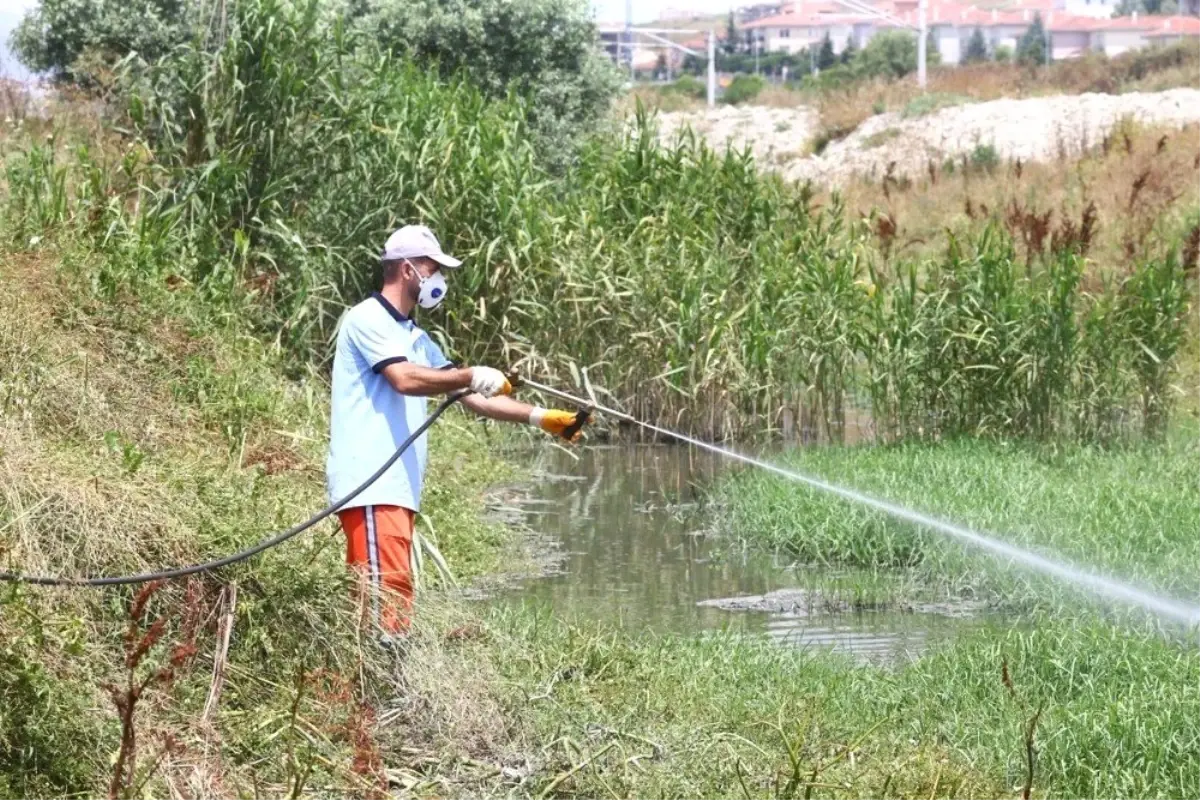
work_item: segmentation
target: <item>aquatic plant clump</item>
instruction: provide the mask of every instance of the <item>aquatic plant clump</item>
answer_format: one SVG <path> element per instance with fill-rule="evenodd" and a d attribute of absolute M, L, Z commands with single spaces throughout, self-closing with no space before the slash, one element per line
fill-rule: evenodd
<path fill-rule="evenodd" d="M 941 519 L 991 533 L 1007 543 L 1180 598 L 1200 595 L 1200 578 L 1183 565 L 1194 564 L 1200 554 L 1194 533 L 1200 526 L 1200 498 L 1194 478 L 1200 470 L 1200 450 L 1191 424 L 1158 446 L 1141 446 L 1109 452 L 1080 446 L 1046 451 L 1030 446 L 963 440 L 936 445 L 911 444 L 882 448 L 812 448 L 790 451 L 780 464 L 839 486 L 855 489 Z M 719 484 L 712 498 L 725 509 L 724 526 L 734 535 L 791 553 L 802 562 L 881 569 L 912 569 L 949 592 L 964 590 L 1013 608 L 1057 609 L 1066 597 L 1086 602 L 1087 595 L 1074 592 L 1069 582 L 1046 578 L 1005 557 L 995 558 L 973 546 L 865 506 L 758 471 L 743 471 Z"/>

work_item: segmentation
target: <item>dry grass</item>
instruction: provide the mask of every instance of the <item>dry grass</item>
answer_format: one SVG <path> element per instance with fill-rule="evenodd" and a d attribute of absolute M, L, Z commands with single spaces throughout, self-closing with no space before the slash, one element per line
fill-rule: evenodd
<path fill-rule="evenodd" d="M 0 796 L 101 794 L 114 772 L 107 759 L 133 725 L 137 734 L 136 753 L 128 742 L 119 796 L 145 791 L 160 796 L 306 796 L 324 786 L 339 794 L 383 795 L 389 776 L 401 782 L 433 761 L 446 765 L 438 781 L 472 780 L 471 754 L 495 760 L 512 737 L 490 687 L 491 672 L 450 659 L 450 652 L 472 641 L 452 615 L 423 602 L 419 645 L 427 672 L 413 671 L 408 689 L 396 684 L 390 660 L 356 624 L 338 538 L 328 524 L 250 562 L 155 592 L 148 613 L 155 631 L 138 658 L 139 679 L 171 669 L 171 681 L 154 679 L 137 700 L 137 711 L 120 724 L 106 685 L 125 685 L 129 679 L 126 606 L 136 590 L 18 589 L 0 594 L 0 695 Z M 5 253 L 0 279 L 0 569 L 63 575 L 109 574 L 187 563 L 237 550 L 321 507 L 326 403 L 323 381 L 288 382 L 260 342 L 208 320 L 192 298 L 119 298 L 101 303 L 88 294 L 88 254 L 65 246 L 33 253 Z M 480 435 L 460 424 L 441 427 L 432 445 L 436 488 L 427 499 L 442 551 L 463 579 L 495 559 L 504 537 L 479 521 L 478 484 L 505 472 L 463 440 Z M 210 715 L 207 702 L 224 614 L 233 624 L 220 699 Z M 231 580 L 239 586 L 237 607 L 224 610 L 222 587 Z M 196 648 L 194 658 L 173 665 L 181 644 Z"/>
<path fill-rule="evenodd" d="M 5 570 L 58 575 L 108 574 L 176 565 L 239 548 L 322 502 L 321 482 L 305 471 L 269 471 L 244 463 L 244 449 L 290 448 L 307 464 L 316 458 L 300 444 L 322 417 L 303 414 L 284 396 L 267 360 L 247 354 L 253 343 L 212 332 L 188 335 L 185 321 L 166 322 L 144 307 L 91 309 L 86 293 L 65 279 L 54 252 L 6 256 L 0 284 L 0 563 Z M 156 674 L 177 645 L 184 608 L 202 616 L 197 663 L 178 664 L 169 683 L 156 680 L 137 704 L 138 766 L 129 781 L 186 793 L 206 787 L 227 795 L 294 779 L 303 762 L 266 769 L 242 759 L 243 744 L 287 727 L 291 670 L 312 671 L 320 661 L 353 667 L 347 594 L 342 592 L 337 540 L 318 535 L 260 557 L 251 571 L 230 570 L 203 578 L 187 596 L 177 585 L 157 593 L 153 615 L 165 619 L 160 646 L 148 645 L 148 674 Z M 124 590 L 43 589 L 4 594 L 0 633 L 8 649 L 0 669 L 0 685 L 8 686 L 0 726 L 6 741 L 39 743 L 46 763 L 24 766 L 3 759 L 0 793 L 45 794 L 106 784 L 112 769 L 103 762 L 119 738 L 105 684 L 123 682 Z M 218 588 L 222 580 L 245 580 L 224 700 L 215 724 L 199 715 L 210 677 Z M 213 408 L 234 406 L 226 366 L 278 401 L 262 407 L 275 416 L 255 418 L 235 448 Z M 336 773 L 341 733 L 328 728 L 308 758 L 326 776 Z M 335 720 L 340 710 L 314 694 L 300 705 L 305 718 Z"/>
<path fill-rule="evenodd" d="M 0 350 L 4 355 L 0 383 L 4 386 L 0 446 L 6 454 L 0 467 L 0 496 L 13 515 L 6 527 L 7 558 L 28 571 L 76 574 L 145 568 L 199 557 L 202 544 L 193 531 L 217 522 L 205 495 L 204 475 L 247 466 L 245 453 L 269 453 L 299 462 L 298 442 L 316 433 L 306 424 L 289 436 L 257 424 L 233 448 L 220 424 L 207 424 L 205 402 L 180 404 L 185 382 L 204 378 L 194 365 L 205 364 L 211 376 L 225 376 L 235 360 L 244 371 L 244 357 L 210 337 L 190 337 L 177 326 L 161 321 L 131 331 L 118 320 L 87 313 L 86 306 L 62 301 L 80 294 L 65 285 L 46 256 L 10 255 L 0 294 Z M 319 504 L 320 489 L 291 497 L 301 508 Z M 132 376 L 131 371 L 154 372 L 156 381 Z M 176 464 L 192 465 L 192 475 L 178 475 Z M 262 409 L 281 411 L 282 396 Z M 208 405 L 219 402 L 210 394 Z"/>
<path fill-rule="evenodd" d="M 944 250 L 948 231 L 961 241 L 992 223 L 1007 228 L 1027 259 L 1070 239 L 1081 246 L 1088 261 L 1084 289 L 1099 293 L 1105 280 L 1121 278 L 1163 241 L 1182 241 L 1193 281 L 1199 268 L 1195 246 L 1190 252 L 1186 243 L 1200 241 L 1200 126 L 1192 125 L 1181 130 L 1148 128 L 1124 120 L 1107 138 L 1080 157 L 1061 157 L 1045 163 L 1008 162 L 990 171 L 955 163 L 929 164 L 925 174 L 916 179 L 854 180 L 838 190 L 851 217 L 865 221 L 883 260 L 936 255 Z M 1200 415 L 1200 318 L 1193 312 L 1173 391 L 1184 414 Z M 816 202 L 831 202 L 828 190 Z"/>
<path fill-rule="evenodd" d="M 886 216 L 889 221 L 878 244 L 889 246 L 891 256 L 926 253 L 943 248 L 945 230 L 961 235 L 995 221 L 1009 228 L 1025 250 L 1049 247 L 1055 232 L 1066 236 L 1068 227 L 1084 228 L 1085 216 L 1094 215 L 1086 253 L 1098 272 L 1126 267 L 1150 245 L 1151 233 L 1180 232 L 1200 205 L 1197 182 L 1200 159 L 1200 126 L 1190 126 L 1180 131 L 1145 128 L 1126 122 L 1081 158 L 1062 157 L 1047 163 L 1010 162 L 989 170 L 965 167 L 959 162 L 930 164 L 924 175 L 916 179 L 855 180 L 838 191 L 855 217 L 873 220 Z M 1027 223 L 1035 216 L 1046 225 L 1045 232 L 1030 231 Z"/>

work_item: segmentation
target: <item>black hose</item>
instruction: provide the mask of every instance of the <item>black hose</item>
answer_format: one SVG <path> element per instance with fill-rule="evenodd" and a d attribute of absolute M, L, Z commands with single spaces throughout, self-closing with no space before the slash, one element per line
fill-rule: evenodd
<path fill-rule="evenodd" d="M 443 412 L 469 392 L 460 391 L 445 398 L 418 428 L 406 439 L 380 468 L 346 496 L 320 511 L 308 519 L 245 550 L 211 561 L 195 565 L 132 575 L 85 578 L 66 578 L 50 576 L 32 576 L 9 572 L 0 572 L 0 581 L 49 586 L 107 586 L 133 584 L 176 578 L 216 569 L 248 559 L 262 552 L 285 542 L 330 516 L 361 493 L 382 476 L 418 438 L 438 419 Z"/>

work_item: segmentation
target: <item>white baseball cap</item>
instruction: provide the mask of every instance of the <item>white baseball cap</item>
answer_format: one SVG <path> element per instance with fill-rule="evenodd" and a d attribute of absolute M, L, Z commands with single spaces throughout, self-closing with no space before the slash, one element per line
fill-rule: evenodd
<path fill-rule="evenodd" d="M 461 266 L 462 261 L 444 253 L 437 238 L 426 225 L 406 225 L 392 233 L 387 239 L 382 257 L 385 261 L 427 257 L 432 259 L 443 267 L 456 268 Z"/>

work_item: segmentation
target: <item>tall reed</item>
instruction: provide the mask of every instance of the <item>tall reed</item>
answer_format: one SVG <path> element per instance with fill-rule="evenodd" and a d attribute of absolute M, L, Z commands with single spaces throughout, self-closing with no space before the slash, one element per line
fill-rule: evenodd
<path fill-rule="evenodd" d="M 81 218 L 107 253 L 100 282 L 111 290 L 143 280 L 188 280 L 255 323 L 295 358 L 323 362 L 340 313 L 374 287 L 380 241 L 397 225 L 418 220 L 434 227 L 449 250 L 466 256 L 444 309 L 421 319 L 456 357 L 514 367 L 559 384 L 594 386 L 604 399 L 657 422 L 716 437 L 785 427 L 797 418 L 809 434 L 840 441 L 860 409 L 875 421 L 869 433 L 885 437 L 975 433 L 1034 436 L 1117 434 L 1119 427 L 1098 421 L 1128 407 L 1148 431 L 1162 429 L 1173 359 L 1182 333 L 1190 285 L 1156 260 L 1094 297 L 1081 291 L 1082 257 L 1067 248 L 1019 259 L 1007 233 L 991 229 L 976 241 L 950 241 L 944 254 L 917 263 L 880 259 L 862 225 L 848 223 L 838 202 L 815 208 L 809 191 L 760 172 L 748 153 L 715 152 L 690 135 L 661 148 L 645 111 L 620 135 L 599 134 L 579 146 L 565 175 L 545 170 L 530 144 L 520 97 L 492 103 L 465 82 L 447 82 L 318 22 L 312 5 L 295 9 L 276 0 L 237 3 L 225 43 L 213 53 L 187 47 L 158 63 L 130 69 L 124 81 L 130 127 L 136 134 L 121 162 L 79 161 L 72 208 L 44 200 L 63 179 L 36 149 L 9 166 L 9 205 L 16 230 Z M 1134 342 L 1149 338 L 1158 363 L 1152 367 Z M 1108 342 L 1109 364 L 1099 368 L 1100 341 Z"/>

